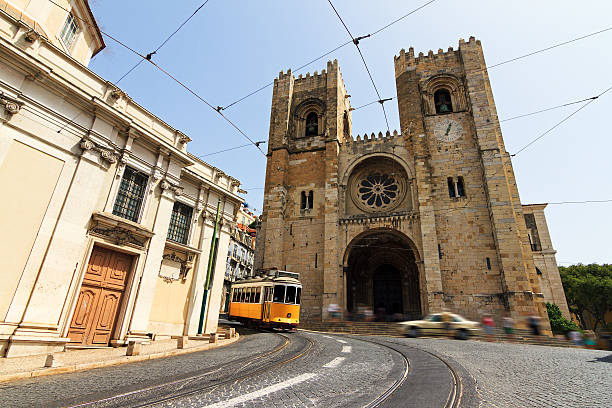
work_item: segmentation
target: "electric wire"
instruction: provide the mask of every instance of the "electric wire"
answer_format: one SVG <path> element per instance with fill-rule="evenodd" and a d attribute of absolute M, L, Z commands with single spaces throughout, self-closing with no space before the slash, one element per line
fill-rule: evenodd
<path fill-rule="evenodd" d="M 229 151 L 247 147 L 251 146 L 251 143 L 243 145 L 229 148 L 218 151 L 197 156 L 196 157 L 200 158 L 216 154 L 223 153 Z M 375 103 L 379 103 L 379 100 L 375 100 L 373 101 L 357 107 L 356 108 L 352 108 L 349 110 L 354 111 L 367 107 Z M 342 112 L 337 115 L 338 117 L 343 116 L 345 112 Z M 257 145 L 257 143 L 262 144 L 266 143 L 266 141 L 259 141 L 261 142 L 256 142 Z M 394 97 L 389 97 L 391 98 L 386 98 L 385 101 L 394 99 Z M 260 188 L 258 189 L 262 189 L 264 188 Z"/>
<path fill-rule="evenodd" d="M 565 45 L 593 36 L 612 30 L 612 26 L 586 35 L 582 36 L 560 43 L 541 49 L 507 60 L 489 66 L 486 68 L 492 68 L 503 65 L 531 56 Z M 363 37 L 371 37 L 388 28 L 392 25 L 415 13 L 425 7 L 434 2 L 436 0 L 431 0 L 401 17 L 397 19 L 377 30 Z M 330 51 L 301 66 L 295 70 L 296 72 L 351 43 L 353 41 L 347 41 Z M 222 109 L 226 109 L 273 85 L 274 81 L 267 84 L 231 103 Z"/>
<path fill-rule="evenodd" d="M 248 98 L 273 85 L 275 81 L 272 81 L 255 90 L 233 102 L 221 108 L 222 111 Z M 351 43 L 353 41 L 348 41 L 318 57 L 310 61 L 295 69 L 295 73 L 306 67 L 317 61 L 338 50 Z"/>
<path fill-rule="evenodd" d="M 197 156 L 195 157 L 200 158 L 201 158 L 226 152 L 246 147 L 251 146 L 251 143 L 247 143 L 249 144 L 246 144 L 234 147 L 228 148 L 218 151 Z M 257 145 L 262 144 L 267 142 L 264 141 L 263 141 L 256 142 Z"/>
<path fill-rule="evenodd" d="M 426 3 L 413 10 L 399 18 L 391 22 L 377 30 L 372 33 L 362 38 L 373 36 L 395 24 L 407 17 L 413 14 L 422 9 L 428 5 L 436 1 L 437 0 L 431 0 Z M 298 72 L 304 68 L 338 50 L 352 43 L 353 39 L 339 45 L 333 49 L 314 59 L 306 63 L 295 69 L 295 72 Z M 273 85 L 275 83 L 272 81 L 255 90 L 233 102 L 223 107 L 222 110 L 228 109 L 230 107 L 256 94 Z"/>
<path fill-rule="evenodd" d="M 328 2 L 347 32 L 350 37 L 352 41 L 355 45 L 367 72 L 376 94 L 379 102 L 381 106 L 387 127 L 387 130 L 390 131 L 389 124 L 385 108 L 384 107 L 384 101 L 381 96 L 376 85 L 366 61 L 362 52 L 359 46 L 359 39 L 370 37 L 370 35 L 363 36 L 356 39 L 352 34 L 337 10 L 333 4 L 331 0 L 328 0 Z"/>
<path fill-rule="evenodd" d="M 261 154 L 265 157 L 266 155 L 256 143 L 240 128 L 231 120 L 220 111 L 220 107 L 216 108 L 200 95 L 174 76 L 164 69 L 150 58 L 148 58 L 121 41 L 101 30 L 100 33 L 106 36 L 131 52 L 150 63 L 167 76 L 179 85 L 216 112 L 227 122 L 260 151 Z M 47 0 L 50 2 L 70 14 L 70 11 L 52 0 Z M 80 19 L 85 24 L 91 27 L 91 24 L 85 20 L 77 16 L 73 17 Z"/>
<path fill-rule="evenodd" d="M 594 97 L 588 99 L 588 101 L 571 113 L 563 118 L 563 119 L 537 137 L 527 144 L 521 148 L 515 153 L 510 156 L 514 157 L 526 149 L 545 136 L 560 125 L 568 120 L 580 111 L 585 108 L 589 105 L 597 100 L 597 99 L 611 90 L 612 90 L 612 86 L 611 86 Z"/>
<path fill-rule="evenodd" d="M 517 119 L 530 116 L 541 113 L 560 108 L 587 101 L 598 98 L 598 96 L 592 96 L 594 97 L 587 98 L 580 100 L 567 103 L 544 109 L 512 117 L 500 120 L 500 123 Z"/>
<path fill-rule="evenodd" d="M 207 0 L 199 6 L 186 20 L 182 22 L 176 30 L 171 34 L 152 52 L 147 55 L 151 55 L 155 54 L 176 34 L 201 10 L 210 0 Z M 137 63 L 124 74 L 117 80 L 116 84 L 118 84 L 134 70 L 145 60 L 141 59 Z"/>
<path fill-rule="evenodd" d="M 596 35 L 612 30 L 612 26 L 604 29 L 585 35 L 563 42 L 541 49 L 498 63 L 488 66 L 487 65 L 487 69 L 493 68 L 531 56 L 565 45 Z"/>

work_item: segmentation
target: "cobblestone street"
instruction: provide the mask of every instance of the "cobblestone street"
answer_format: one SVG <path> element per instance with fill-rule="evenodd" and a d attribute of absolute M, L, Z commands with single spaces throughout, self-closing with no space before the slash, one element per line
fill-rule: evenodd
<path fill-rule="evenodd" d="M 354 407 L 374 406 L 389 407 L 436 407 L 449 406 L 474 407 L 612 407 L 610 388 L 611 359 L 610 352 L 527 345 L 422 338 L 412 339 L 376 336 L 359 337 L 308 332 L 285 334 L 245 331 L 240 342 L 223 348 L 138 363 L 0 384 L 0 407 L 65 406 L 121 407 L 143 405 L 161 407 Z M 460 383 L 459 388 L 455 389 L 455 379 Z"/>
<path fill-rule="evenodd" d="M 461 365 L 475 378 L 482 407 L 612 407 L 612 353 L 608 351 L 577 349 L 502 343 L 492 343 L 477 341 L 462 341 L 439 339 L 402 339 L 401 342 L 436 353 L 443 357 L 451 358 Z"/>

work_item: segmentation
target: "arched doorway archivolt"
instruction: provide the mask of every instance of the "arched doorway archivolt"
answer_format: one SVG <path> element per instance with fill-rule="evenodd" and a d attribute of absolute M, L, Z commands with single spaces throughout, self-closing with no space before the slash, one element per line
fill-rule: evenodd
<path fill-rule="evenodd" d="M 363 307 L 372 309 L 379 319 L 389 320 L 411 318 L 418 318 L 421 314 L 420 289 L 417 262 L 420 258 L 414 244 L 407 236 L 400 232 L 392 229 L 381 228 L 366 231 L 357 236 L 348 245 L 344 255 L 344 268 L 346 272 L 347 298 L 347 309 L 351 312 L 355 312 L 358 308 Z"/>

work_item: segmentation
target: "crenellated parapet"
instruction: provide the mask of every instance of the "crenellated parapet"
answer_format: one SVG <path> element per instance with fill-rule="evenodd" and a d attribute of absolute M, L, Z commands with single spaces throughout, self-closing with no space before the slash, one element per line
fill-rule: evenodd
<path fill-rule="evenodd" d="M 354 138 L 347 138 L 341 145 L 341 149 L 347 150 L 353 152 L 385 151 L 393 151 L 396 147 L 405 145 L 405 141 L 400 133 L 396 129 L 392 132 L 388 131 L 384 133 L 382 132 L 360 135 L 358 135 Z"/>
<path fill-rule="evenodd" d="M 396 130 L 392 132 L 388 131 L 384 133 L 382 132 L 374 133 L 374 132 L 369 135 L 366 133 L 362 136 L 358 135 L 353 139 L 347 139 L 343 144 L 351 145 L 354 144 L 377 143 L 388 143 L 397 140 L 396 138 L 403 136 Z"/>
<path fill-rule="evenodd" d="M 463 39 L 459 39 L 459 50 L 454 50 L 452 46 L 445 51 L 440 48 L 435 54 L 433 50 L 429 50 L 427 54 L 421 52 L 415 57 L 414 47 L 410 47 L 407 52 L 405 49 L 401 49 L 399 56 L 394 56 L 396 77 L 407 70 L 412 69 L 420 68 L 425 65 L 432 68 L 436 67 L 447 68 L 455 64 L 461 64 L 461 54 L 460 52 L 463 47 L 476 45 L 480 47 L 480 40 L 476 40 L 472 35 L 467 42 Z"/>

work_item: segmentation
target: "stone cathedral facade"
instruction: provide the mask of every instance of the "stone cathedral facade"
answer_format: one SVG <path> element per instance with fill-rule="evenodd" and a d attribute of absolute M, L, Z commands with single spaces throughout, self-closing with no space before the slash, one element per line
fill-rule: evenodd
<path fill-rule="evenodd" d="M 289 70 L 275 79 L 271 112 L 264 203 L 256 266 L 300 272 L 303 285 L 302 320 L 326 320 L 328 304 L 336 303 L 351 312 L 364 305 L 387 315 L 399 313 L 411 319 L 447 308 L 473 319 L 486 312 L 499 316 L 508 314 L 517 319 L 532 314 L 540 315 L 548 325 L 544 301 L 554 301 L 569 316 L 551 244 L 546 262 L 537 268 L 534 255 L 533 230 L 527 227 L 509 154 L 503 140 L 480 40 L 459 41 L 459 50 L 415 55 L 412 47 L 394 58 L 401 132 L 353 137 L 351 129 L 351 105 L 337 61 L 329 62 L 323 72 L 294 77 Z M 538 216 L 542 236 L 549 237 L 542 208 Z"/>

